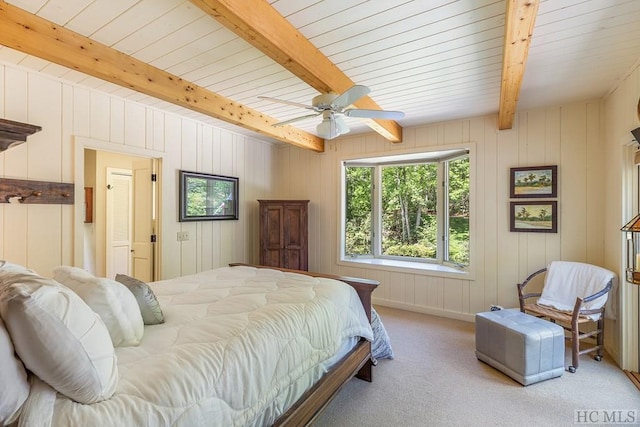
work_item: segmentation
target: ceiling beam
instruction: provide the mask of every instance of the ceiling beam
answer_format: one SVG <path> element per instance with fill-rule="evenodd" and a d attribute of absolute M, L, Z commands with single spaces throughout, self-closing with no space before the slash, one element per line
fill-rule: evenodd
<path fill-rule="evenodd" d="M 275 9 L 266 0 L 189 0 L 232 31 L 321 93 L 335 92 L 341 93 L 356 84 L 346 75 Z M 375 120 L 371 119 L 366 122 L 371 128 L 392 142 L 402 142 L 402 128 L 397 122 L 390 120 Z M 353 104 L 358 108 L 367 109 L 382 109 L 369 97 L 365 97 Z"/>
<path fill-rule="evenodd" d="M 539 0 L 507 0 L 504 44 L 498 124 L 499 130 L 512 129 L 513 121 L 525 68 L 529 48 L 539 4 Z"/>
<path fill-rule="evenodd" d="M 272 127 L 277 120 L 194 84 L 60 26 L 0 0 L 0 44 L 101 79 L 145 94 L 262 134 L 280 141 L 318 152 L 324 152 L 324 140 L 316 136 L 291 126 Z"/>

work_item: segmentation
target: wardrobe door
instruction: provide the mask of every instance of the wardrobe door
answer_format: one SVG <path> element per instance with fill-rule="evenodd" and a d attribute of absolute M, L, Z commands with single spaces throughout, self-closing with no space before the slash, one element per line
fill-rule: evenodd
<path fill-rule="evenodd" d="M 308 200 L 259 200 L 260 206 L 260 265 L 308 271 L 308 245 L 307 241 L 308 229 L 307 210 Z"/>

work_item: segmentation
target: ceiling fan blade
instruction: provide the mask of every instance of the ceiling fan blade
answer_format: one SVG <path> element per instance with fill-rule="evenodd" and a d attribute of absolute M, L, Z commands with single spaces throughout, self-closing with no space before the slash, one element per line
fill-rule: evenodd
<path fill-rule="evenodd" d="M 333 100 L 332 105 L 335 109 L 339 110 L 348 106 L 370 93 L 370 89 L 368 87 L 361 85 L 355 85 L 343 93 Z"/>
<path fill-rule="evenodd" d="M 366 118 L 381 119 L 390 119 L 394 120 L 403 118 L 405 113 L 398 111 L 375 110 L 363 109 L 348 109 L 343 112 L 344 115 L 348 117 Z"/>
<path fill-rule="evenodd" d="M 315 114 L 311 114 L 294 118 L 279 122 L 272 124 L 271 126 L 275 127 L 282 126 L 295 122 L 303 120 L 308 118 L 315 117 L 321 114 L 322 113 L 313 113 Z"/>
<path fill-rule="evenodd" d="M 307 109 L 314 109 L 314 107 L 309 105 L 307 105 L 295 102 L 283 100 L 280 99 L 263 96 L 258 96 L 259 99 L 262 99 L 274 102 L 285 104 Z"/>

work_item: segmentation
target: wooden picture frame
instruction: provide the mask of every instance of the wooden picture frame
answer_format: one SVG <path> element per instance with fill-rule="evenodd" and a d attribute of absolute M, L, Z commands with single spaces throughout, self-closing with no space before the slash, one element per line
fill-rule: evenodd
<path fill-rule="evenodd" d="M 557 169 L 557 165 L 551 165 L 547 166 L 523 167 L 510 168 L 510 198 L 553 198 L 557 197 L 557 186 L 558 182 Z"/>
<path fill-rule="evenodd" d="M 239 179 L 240 178 L 179 170 L 179 221 L 230 220 L 239 220 Z"/>
<path fill-rule="evenodd" d="M 558 214 L 557 213 L 557 201 L 543 201 L 532 201 L 526 202 L 514 201 L 510 202 L 510 232 L 534 232 L 557 233 Z"/>

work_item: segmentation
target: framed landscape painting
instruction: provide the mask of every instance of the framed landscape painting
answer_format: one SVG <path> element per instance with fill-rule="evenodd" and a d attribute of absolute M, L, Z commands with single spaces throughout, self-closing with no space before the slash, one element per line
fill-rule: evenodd
<path fill-rule="evenodd" d="M 536 232 L 557 233 L 557 201 L 519 202 L 510 202 L 510 231 L 515 232 Z"/>
<path fill-rule="evenodd" d="M 510 198 L 536 198 L 557 197 L 557 165 L 551 166 L 523 167 L 510 169 Z"/>

